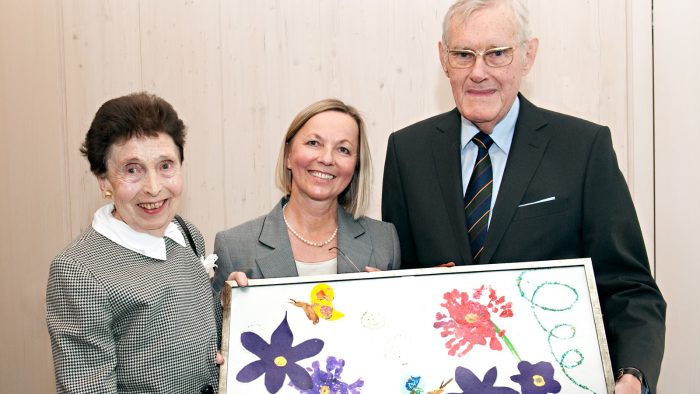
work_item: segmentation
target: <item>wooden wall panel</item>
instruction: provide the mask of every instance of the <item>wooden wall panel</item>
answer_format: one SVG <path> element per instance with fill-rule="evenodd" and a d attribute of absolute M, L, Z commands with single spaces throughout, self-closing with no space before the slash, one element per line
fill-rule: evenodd
<path fill-rule="evenodd" d="M 165 0 L 140 2 L 141 75 L 144 90 L 157 94 L 172 104 L 188 128 L 184 165 L 185 177 L 185 187 L 180 211 L 187 218 L 196 224 L 206 237 L 206 247 L 210 253 L 213 249 L 213 235 L 224 227 L 224 177 L 225 169 L 221 162 L 224 152 L 222 141 L 222 75 L 220 29 L 220 3 L 215 1 L 199 2 L 176 2 Z"/>
<path fill-rule="evenodd" d="M 697 311 L 697 290 L 700 267 L 697 251 L 700 217 L 698 198 L 700 194 L 700 157 L 697 152 L 700 145 L 700 130 L 696 115 L 700 106 L 698 91 L 700 87 L 700 54 L 694 50 L 687 51 L 687 47 L 700 33 L 697 17 L 700 13 L 700 3 L 688 0 L 671 2 L 654 2 L 654 8 L 655 130 L 656 198 L 657 278 L 668 304 L 667 319 L 666 352 L 664 363 L 664 373 L 661 377 L 658 390 L 660 394 L 695 392 L 700 385 L 699 369 L 700 359 L 700 317 Z"/>
<path fill-rule="evenodd" d="M 536 1 L 530 0 L 533 34 L 540 38 L 539 53 L 524 90 L 538 105 L 610 126 L 621 169 L 626 173 L 627 141 L 627 102 L 625 1 L 566 2 Z"/>
<path fill-rule="evenodd" d="M 225 169 L 230 172 L 225 186 L 228 206 L 226 212 L 227 227 L 267 212 L 280 195 L 274 185 L 274 167 L 283 136 L 293 117 L 306 105 L 325 97 L 337 97 L 356 107 L 365 115 L 374 162 L 373 202 L 369 216 L 379 217 L 381 176 L 388 133 L 419 119 L 451 107 L 449 85 L 439 83 L 442 75 L 437 55 L 441 15 L 450 3 L 442 0 L 442 7 L 424 2 L 414 2 L 408 7 L 404 1 L 360 2 L 353 3 L 320 1 L 282 2 L 269 0 L 256 2 L 224 2 L 222 12 L 224 75 L 225 151 L 231 153 L 230 158 L 225 158 Z"/>
<path fill-rule="evenodd" d="M 47 393 L 54 390 L 50 345 L 45 322 L 45 290 L 49 261 L 70 239 L 68 220 L 68 191 L 65 150 L 60 43 L 57 33 L 61 30 L 57 6 L 53 2 L 17 0 L 0 2 L 0 169 L 0 217 L 3 221 L 0 230 L 0 392 L 18 392 Z"/>
<path fill-rule="evenodd" d="M 21 345 L 29 340 L 25 334 L 38 335 L 37 348 L 27 352 L 27 359 L 0 358 L 0 387 L 12 376 L 13 381 L 27 381 L 28 371 L 45 383 L 51 376 L 43 311 L 45 278 L 50 258 L 89 224 L 96 209 L 105 203 L 78 149 L 96 109 L 107 99 L 140 90 L 150 90 L 172 103 L 189 128 L 185 165 L 186 189 L 182 213 L 202 229 L 210 251 L 215 233 L 267 212 L 281 195 L 274 185 L 274 167 L 283 135 L 294 114 L 313 101 L 336 96 L 357 107 L 365 116 L 374 164 L 374 179 L 369 216 L 379 217 L 383 163 L 388 135 L 394 130 L 454 107 L 448 81 L 440 69 L 437 49 L 443 16 L 452 0 L 393 0 L 371 1 L 313 0 L 56 0 L 52 2 L 11 0 L 0 3 L 1 133 L 0 159 L 6 168 L 18 168 L 29 158 L 42 157 L 21 174 L 5 172 L 2 179 L 11 191 L 0 193 L 2 214 L 7 223 L 2 235 L 3 249 L 20 246 L 38 255 L 33 271 L 20 271 L 16 262 L 24 254 L 3 255 L 1 278 L 23 278 L 30 273 L 38 284 L 27 291 L 26 280 L 3 279 L 3 296 L 26 295 L 24 320 L 14 304 L 3 303 L 18 321 L 6 329 L 11 342 Z M 635 199 L 644 198 L 646 208 L 640 212 L 648 243 L 653 230 L 652 178 L 643 162 L 649 162 L 651 129 L 637 134 L 639 122 L 648 122 L 650 69 L 643 68 L 652 42 L 638 38 L 650 32 L 650 11 L 624 0 L 573 0 L 565 2 L 529 0 L 534 34 L 540 38 L 540 53 L 522 91 L 537 104 L 611 126 L 620 165 L 630 180 Z M 12 130 L 32 130 L 34 134 L 13 135 Z M 35 232 L 42 237 L 38 245 L 29 241 Z M 18 351 L 3 339 L 2 350 Z"/>
<path fill-rule="evenodd" d="M 67 133 L 66 139 L 71 227 L 71 238 L 75 237 L 91 224 L 94 212 L 107 201 L 103 198 L 86 159 L 80 155 L 79 149 L 96 111 L 106 100 L 142 89 L 139 11 L 137 0 L 111 0 L 101 1 L 79 0 L 66 0 L 61 2 L 63 23 L 63 43 L 65 50 L 65 90 Z"/>

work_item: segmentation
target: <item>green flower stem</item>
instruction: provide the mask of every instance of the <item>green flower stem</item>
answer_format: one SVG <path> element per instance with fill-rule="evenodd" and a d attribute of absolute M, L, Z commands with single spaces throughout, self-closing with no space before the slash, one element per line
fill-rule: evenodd
<path fill-rule="evenodd" d="M 506 335 L 504 333 L 501 337 L 501 330 L 492 320 L 490 321 L 494 328 L 496 333 L 497 334 L 502 338 L 504 342 L 511 352 L 518 360 L 518 361 L 522 361 L 519 355 Z"/>

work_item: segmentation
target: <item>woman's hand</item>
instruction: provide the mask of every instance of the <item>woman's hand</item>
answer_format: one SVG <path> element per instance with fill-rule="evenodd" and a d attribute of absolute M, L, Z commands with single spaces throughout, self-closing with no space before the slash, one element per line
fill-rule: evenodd
<path fill-rule="evenodd" d="M 239 287 L 243 287 L 248 286 L 248 279 L 245 273 L 243 272 L 238 271 L 234 271 L 228 276 L 227 281 L 234 281 Z"/>
<path fill-rule="evenodd" d="M 364 269 L 365 272 L 380 272 L 381 270 L 375 267 L 367 266 L 365 266 Z"/>

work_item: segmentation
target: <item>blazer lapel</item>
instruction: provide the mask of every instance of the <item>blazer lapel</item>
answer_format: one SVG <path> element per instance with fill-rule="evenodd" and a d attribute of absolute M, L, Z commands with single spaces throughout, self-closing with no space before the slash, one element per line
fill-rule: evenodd
<path fill-rule="evenodd" d="M 455 243 L 458 247 L 462 260 L 461 264 L 457 265 L 472 264 L 472 256 L 467 235 L 465 214 L 463 205 L 461 167 L 460 153 L 461 119 L 460 114 L 456 108 L 445 115 L 437 125 L 437 129 L 432 142 L 432 150 L 436 168 L 438 181 L 445 209 L 450 221 Z M 426 189 L 426 193 L 432 192 Z"/>
<path fill-rule="evenodd" d="M 539 114 L 538 109 L 521 95 L 519 95 L 521 105 L 513 139 L 501 185 L 497 198 L 483 253 L 480 259 L 481 263 L 489 263 L 514 215 L 517 208 L 538 166 L 545 151 L 551 135 L 544 129 L 546 122 L 543 117 Z"/>
<path fill-rule="evenodd" d="M 368 237 L 364 236 L 366 231 L 360 222 L 355 220 L 343 207 L 338 205 L 338 245 L 339 251 L 337 259 L 338 273 L 346 273 L 363 272 L 365 268 L 370 262 L 372 251 L 372 246 Z"/>
<path fill-rule="evenodd" d="M 293 277 L 298 275 L 292 252 L 291 245 L 283 218 L 282 211 L 284 201 L 282 199 L 264 219 L 260 235 L 258 241 L 265 246 L 266 253 L 259 253 L 256 262 L 261 271 L 264 278 L 285 277 Z"/>

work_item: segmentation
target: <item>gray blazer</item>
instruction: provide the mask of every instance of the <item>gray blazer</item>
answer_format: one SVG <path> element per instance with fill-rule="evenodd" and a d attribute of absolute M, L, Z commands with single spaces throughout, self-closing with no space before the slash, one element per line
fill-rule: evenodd
<path fill-rule="evenodd" d="M 218 266 L 213 283 L 215 291 L 220 291 L 230 273 L 236 271 L 242 271 L 251 279 L 298 276 L 287 230 L 282 213 L 282 207 L 286 200 L 282 199 L 268 214 L 216 234 L 214 251 L 218 256 Z M 361 272 L 366 265 L 384 270 L 399 269 L 401 258 L 398 238 L 394 225 L 363 217 L 356 220 L 339 205 L 338 210 L 338 248 L 346 254 Z M 339 252 L 338 257 L 338 273 L 355 273 L 357 271 Z"/>

